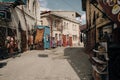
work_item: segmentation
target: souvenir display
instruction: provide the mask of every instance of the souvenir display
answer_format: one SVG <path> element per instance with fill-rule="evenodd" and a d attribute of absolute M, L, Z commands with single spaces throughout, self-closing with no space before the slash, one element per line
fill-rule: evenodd
<path fill-rule="evenodd" d="M 120 25 L 120 18 L 119 20 L 120 12 L 120 0 L 98 0 L 98 1 L 103 9 L 103 12 L 104 10 L 106 14 L 110 16 L 109 17 L 112 21 L 118 25 Z"/>
<path fill-rule="evenodd" d="M 118 14 L 120 10 L 120 6 L 117 4 L 113 7 L 112 12 L 112 14 Z"/>
<path fill-rule="evenodd" d="M 117 0 L 117 4 L 119 4 L 120 6 L 120 0 Z"/>
<path fill-rule="evenodd" d="M 114 6 L 116 2 L 116 0 L 107 0 L 108 5 L 110 6 Z"/>

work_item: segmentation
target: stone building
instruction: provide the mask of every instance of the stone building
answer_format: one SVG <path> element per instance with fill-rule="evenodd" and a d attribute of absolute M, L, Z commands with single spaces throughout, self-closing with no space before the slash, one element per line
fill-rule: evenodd
<path fill-rule="evenodd" d="M 79 21 L 75 19 L 77 18 L 75 17 L 81 17 L 81 15 L 76 12 L 72 11 L 49 11 L 41 13 L 41 15 L 42 25 L 46 25 L 50 27 L 51 29 L 51 36 L 54 40 L 55 38 L 56 45 L 60 45 L 67 46 L 67 45 L 72 46 L 78 46 L 79 42 L 79 26 L 81 25 Z"/>
<path fill-rule="evenodd" d="M 120 34 L 119 36 L 120 30 L 120 26 L 119 28 L 120 23 L 119 18 L 120 10 L 118 7 L 115 11 L 114 9 L 116 5 L 117 7 L 119 5 L 119 1 L 107 0 L 82 0 L 82 2 L 83 10 L 86 11 L 86 17 L 87 27 L 86 32 L 87 38 L 86 43 L 86 47 L 85 47 L 88 54 L 90 54 L 90 59 L 92 63 L 93 71 L 93 76 L 95 80 L 110 80 L 114 79 L 117 80 L 119 79 L 118 75 L 117 70 L 119 70 L 118 66 L 119 62 L 118 63 L 117 59 L 120 59 L 119 57 L 120 55 L 117 53 L 120 53 L 120 45 L 119 47 L 120 39 Z M 102 59 L 101 57 L 102 55 Z"/>
<path fill-rule="evenodd" d="M 113 35 L 112 42 L 117 43 L 119 43 L 119 39 L 115 37 L 119 37 L 117 29 L 118 30 L 119 28 L 117 24 L 119 22 L 115 23 L 117 22 L 114 20 L 116 18 L 111 19 L 113 18 L 109 17 L 110 16 L 112 15 L 108 15 L 106 12 L 108 11 L 104 11 L 102 6 L 95 0 L 96 1 L 89 0 L 85 0 L 81 2 L 83 2 L 83 10 L 86 11 L 86 15 L 87 19 L 86 17 L 87 26 L 86 24 L 87 28 L 86 32 L 88 35 L 88 45 L 90 45 L 88 49 L 93 48 L 95 44 L 95 43 L 100 42 L 105 31 L 106 32 L 110 35 L 109 36 Z M 114 36 L 115 33 L 114 33 L 116 30 L 116 35 Z"/>
<path fill-rule="evenodd" d="M 100 40 L 102 37 L 103 33 L 107 31 L 109 34 L 110 36 L 112 32 L 113 22 L 112 22 L 99 10 L 102 10 L 102 7 L 99 5 L 96 6 L 100 9 L 98 9 L 93 5 L 92 4 L 91 2 L 90 4 L 90 0 L 85 0 L 84 2 L 83 0 L 83 5 L 87 4 L 85 5 L 87 6 L 83 6 L 83 7 L 87 8 L 83 10 L 86 10 L 86 14 L 87 20 L 86 18 L 87 26 L 86 24 L 87 28 L 86 32 L 88 35 L 87 39 L 88 41 L 87 42 L 88 46 L 87 47 L 87 51 L 89 49 L 90 50 L 94 47 L 97 42 L 100 42 Z"/>
<path fill-rule="evenodd" d="M 2 43 L 5 43 L 6 39 L 6 37 L 13 37 L 17 43 L 18 49 L 23 52 L 24 51 L 28 50 L 29 47 L 28 46 L 29 36 L 31 36 L 35 25 L 39 25 L 40 23 L 40 5 L 39 0 L 12 0 L 10 3 L 9 1 L 7 2 L 3 0 L 1 1 L 0 2 L 0 14 L 3 11 L 8 11 L 9 14 L 5 13 L 7 14 L 4 16 L 8 16 L 9 19 L 3 18 L 0 19 L 0 29 L 1 27 L 0 32 L 1 32 L 0 35 L 2 35 L 0 39 L 4 42 Z M 5 47 L 5 44 L 3 44 L 4 45 Z"/>

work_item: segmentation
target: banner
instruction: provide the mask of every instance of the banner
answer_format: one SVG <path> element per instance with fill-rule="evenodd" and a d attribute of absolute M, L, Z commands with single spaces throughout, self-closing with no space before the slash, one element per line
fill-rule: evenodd
<path fill-rule="evenodd" d="M 109 18 L 113 21 L 115 22 L 113 23 L 117 23 L 115 24 L 120 25 L 120 0 L 98 0 L 99 5 L 100 4 L 107 16 L 109 16 Z"/>

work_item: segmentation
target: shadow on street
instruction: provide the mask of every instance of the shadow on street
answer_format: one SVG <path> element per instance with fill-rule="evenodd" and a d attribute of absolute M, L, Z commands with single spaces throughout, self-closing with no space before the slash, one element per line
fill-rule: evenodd
<path fill-rule="evenodd" d="M 92 75 L 92 69 L 91 64 L 89 60 L 89 56 L 84 52 L 84 48 L 80 47 L 74 47 L 70 48 L 66 48 L 64 51 L 64 56 L 70 57 L 68 58 L 67 59 L 69 63 L 75 71 L 81 80 L 93 80 Z"/>
<path fill-rule="evenodd" d="M 0 68 L 2 68 L 7 65 L 7 62 L 0 62 Z"/>
<path fill-rule="evenodd" d="M 38 57 L 48 57 L 48 55 L 46 54 L 39 54 Z"/>

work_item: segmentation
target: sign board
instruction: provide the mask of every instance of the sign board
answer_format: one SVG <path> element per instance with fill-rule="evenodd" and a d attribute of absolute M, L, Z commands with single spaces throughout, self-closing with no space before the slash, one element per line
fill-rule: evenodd
<path fill-rule="evenodd" d="M 0 18 L 5 18 L 5 12 L 1 12 L 0 10 Z"/>
<path fill-rule="evenodd" d="M 6 20 L 9 21 L 11 20 L 11 16 L 10 12 L 6 11 L 1 11 L 0 9 L 0 19 Z"/>
<path fill-rule="evenodd" d="M 112 19 L 113 22 L 114 20 L 114 23 L 117 23 L 115 24 L 120 25 L 120 0 L 98 0 L 99 5 L 100 4 L 104 11 L 107 15 L 108 16 Z"/>
<path fill-rule="evenodd" d="M 22 4 L 26 4 L 26 0 L 0 0 L 0 3 L 14 3 L 16 1 L 20 2 Z"/>

